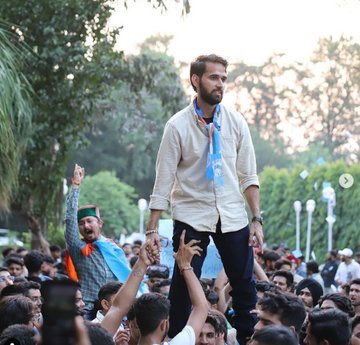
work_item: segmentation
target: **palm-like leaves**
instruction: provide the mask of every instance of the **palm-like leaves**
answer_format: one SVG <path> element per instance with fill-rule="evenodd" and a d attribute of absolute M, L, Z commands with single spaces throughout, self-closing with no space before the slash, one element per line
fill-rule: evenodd
<path fill-rule="evenodd" d="M 17 186 L 20 159 L 30 131 L 32 112 L 30 98 L 31 87 L 21 72 L 20 67 L 20 60 L 23 55 L 23 51 L 16 43 L 16 38 L 6 30 L 3 23 L 0 23 L 0 211 L 7 211 L 11 200 L 12 195 Z"/>

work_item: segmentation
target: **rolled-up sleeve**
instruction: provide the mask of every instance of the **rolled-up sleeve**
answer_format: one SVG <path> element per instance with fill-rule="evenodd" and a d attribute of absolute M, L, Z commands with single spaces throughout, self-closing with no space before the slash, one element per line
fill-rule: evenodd
<path fill-rule="evenodd" d="M 241 137 L 238 149 L 237 160 L 237 172 L 242 192 L 244 192 L 249 186 L 254 185 L 259 186 L 259 180 L 257 175 L 256 166 L 256 160 L 254 148 L 252 141 L 251 136 L 248 125 L 242 116 L 241 127 Z"/>
<path fill-rule="evenodd" d="M 156 177 L 153 192 L 150 198 L 149 208 L 152 209 L 165 210 L 169 207 L 171 193 L 174 183 L 178 164 L 181 158 L 181 146 L 179 134 L 175 127 L 170 123 L 168 122 L 165 127 L 164 132 L 157 156 L 156 167 Z"/>

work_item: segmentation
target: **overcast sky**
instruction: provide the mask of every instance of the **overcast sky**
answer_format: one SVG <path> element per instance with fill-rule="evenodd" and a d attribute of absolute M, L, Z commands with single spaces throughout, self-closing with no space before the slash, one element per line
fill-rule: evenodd
<path fill-rule="evenodd" d="M 174 38 L 170 47 L 170 53 L 179 61 L 190 62 L 195 56 L 213 52 L 222 55 L 231 62 L 244 61 L 249 64 L 259 64 L 275 52 L 283 52 L 292 60 L 303 60 L 307 59 L 315 47 L 319 37 L 329 36 L 338 37 L 342 35 L 351 36 L 360 42 L 360 1 L 355 0 L 190 0 L 191 12 L 185 17 L 181 16 L 181 0 L 177 4 L 173 1 L 169 1 L 169 8 L 167 12 L 152 9 L 146 0 L 138 0 L 134 3 L 128 0 L 129 7 L 126 11 L 121 4 L 123 0 L 119 0 L 118 8 L 113 17 L 112 24 L 124 26 L 119 41 L 118 48 L 128 53 L 136 53 L 138 44 L 147 37 L 154 34 L 173 34 Z"/>

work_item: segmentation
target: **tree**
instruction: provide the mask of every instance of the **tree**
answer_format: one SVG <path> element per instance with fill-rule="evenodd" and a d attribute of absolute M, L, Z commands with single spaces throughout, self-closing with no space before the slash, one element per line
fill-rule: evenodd
<path fill-rule="evenodd" d="M 127 233 L 138 231 L 139 221 L 139 213 L 138 208 L 135 203 L 137 199 L 137 195 L 132 187 L 122 182 L 116 178 L 115 173 L 107 171 L 102 171 L 93 176 L 87 176 L 82 183 L 80 192 L 79 205 L 85 205 L 94 204 L 98 206 L 100 210 L 101 217 L 104 222 L 104 233 L 108 236 L 119 237 L 125 228 Z"/>
<path fill-rule="evenodd" d="M 30 133 L 32 113 L 32 109 L 30 97 L 31 88 L 27 80 L 21 71 L 22 67 L 20 59 L 25 53 L 23 48 L 17 44 L 12 34 L 4 29 L 5 23 L 0 22 L 0 109 L 0 211 L 8 211 L 13 192 L 17 188 L 20 159 L 22 155 Z"/>

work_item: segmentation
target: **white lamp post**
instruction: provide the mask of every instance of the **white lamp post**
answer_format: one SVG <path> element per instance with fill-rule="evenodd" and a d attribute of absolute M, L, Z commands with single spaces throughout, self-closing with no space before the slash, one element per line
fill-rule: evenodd
<path fill-rule="evenodd" d="M 144 199 L 139 199 L 138 202 L 138 206 L 140 213 L 140 218 L 139 229 L 141 234 L 145 233 L 144 232 L 144 213 L 147 208 L 147 201 Z"/>
<path fill-rule="evenodd" d="M 306 259 L 305 257 L 306 262 L 308 262 L 310 257 L 310 253 L 311 235 L 311 229 L 312 213 L 314 212 L 316 204 L 314 200 L 308 200 L 306 203 L 306 208 L 308 215 L 307 233 L 306 246 Z"/>
<path fill-rule="evenodd" d="M 323 189 L 323 197 L 327 202 L 327 215 L 326 220 L 328 223 L 328 251 L 332 251 L 332 233 L 333 225 L 336 219 L 333 213 L 334 206 L 336 205 L 336 201 L 335 192 L 333 188 L 329 186 Z"/>
<path fill-rule="evenodd" d="M 301 202 L 297 200 L 293 204 L 296 215 L 296 250 L 300 251 L 300 213 L 302 208 L 301 203 Z"/>

